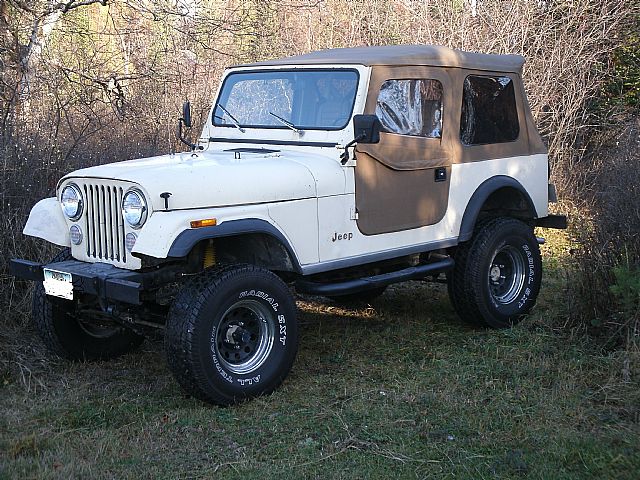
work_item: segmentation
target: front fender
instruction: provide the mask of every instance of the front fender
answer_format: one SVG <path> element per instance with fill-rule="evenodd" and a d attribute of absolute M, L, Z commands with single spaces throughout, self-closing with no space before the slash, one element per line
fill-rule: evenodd
<path fill-rule="evenodd" d="M 297 257 L 289 239 L 284 236 L 269 220 L 268 211 L 263 205 L 251 209 L 241 208 L 226 210 L 214 210 L 206 209 L 171 211 L 167 212 L 159 211 L 154 212 L 140 232 L 132 253 L 144 254 L 157 258 L 179 257 L 185 256 L 198 241 L 209 238 L 223 237 L 245 233 L 263 233 L 268 234 L 280 241 L 289 252 L 293 259 Z M 218 225 L 214 227 L 208 227 L 197 229 L 192 229 L 189 223 L 193 220 L 214 217 L 218 219 Z"/>
<path fill-rule="evenodd" d="M 30 213 L 26 224 L 23 230 L 24 235 L 40 238 L 60 246 L 67 247 L 71 247 L 68 227 L 57 198 L 51 197 L 39 201 L 32 209 Z"/>

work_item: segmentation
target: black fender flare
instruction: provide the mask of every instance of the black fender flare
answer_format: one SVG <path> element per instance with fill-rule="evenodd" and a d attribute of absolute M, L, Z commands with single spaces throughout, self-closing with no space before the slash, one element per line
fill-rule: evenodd
<path fill-rule="evenodd" d="M 468 203 L 462 218 L 459 234 L 458 241 L 463 242 L 469 240 L 472 236 L 476 222 L 483 205 L 490 196 L 499 189 L 506 187 L 514 188 L 522 194 L 526 201 L 529 209 L 536 219 L 538 216 L 535 206 L 530 196 L 526 190 L 518 181 L 511 177 L 503 175 L 499 175 L 490 178 L 480 184 L 471 197 Z"/>
<path fill-rule="evenodd" d="M 241 219 L 226 221 L 219 224 L 220 225 L 185 230 L 178 235 L 173 242 L 167 254 L 168 257 L 183 257 L 187 255 L 196 244 L 203 240 L 233 236 L 245 234 L 264 234 L 272 237 L 283 245 L 290 257 L 294 268 L 299 273 L 303 272 L 301 266 L 289 242 L 285 237 L 280 230 L 270 223 L 261 219 Z"/>

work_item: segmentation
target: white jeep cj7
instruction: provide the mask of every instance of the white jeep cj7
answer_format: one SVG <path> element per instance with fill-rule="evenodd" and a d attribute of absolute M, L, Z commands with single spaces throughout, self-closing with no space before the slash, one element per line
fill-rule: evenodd
<path fill-rule="evenodd" d="M 178 125 L 178 137 L 191 147 L 189 152 L 115 163 L 78 170 L 61 178 L 55 198 L 42 199 L 32 210 L 23 233 L 65 247 L 49 264 L 14 259 L 10 265 L 15 276 L 35 281 L 33 320 L 44 342 L 54 353 L 70 359 L 103 359 L 120 355 L 141 344 L 145 327 L 164 327 L 167 362 L 180 385 L 189 393 L 211 403 L 228 404 L 271 392 L 285 379 L 299 346 L 293 290 L 344 301 L 375 298 L 391 283 L 446 275 L 452 305 L 463 319 L 494 328 L 508 327 L 519 321 L 533 306 L 541 286 L 541 259 L 534 226 L 565 228 L 566 217 L 547 214 L 555 190 L 548 183 L 548 155 L 534 124 L 522 84 L 522 56 L 469 53 L 434 46 L 389 46 L 329 50 L 227 69 L 200 138 L 193 145 L 182 137 L 182 126 L 192 126 L 188 102 Z"/>

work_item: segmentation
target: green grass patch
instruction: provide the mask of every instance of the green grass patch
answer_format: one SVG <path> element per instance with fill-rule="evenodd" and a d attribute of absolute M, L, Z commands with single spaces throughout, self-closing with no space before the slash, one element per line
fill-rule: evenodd
<path fill-rule="evenodd" d="M 40 388 L 27 390 L 19 378 L 10 378 L 0 396 L 0 478 L 294 478 L 568 478 L 636 478 L 640 467 L 640 391 L 636 372 L 622 374 L 629 359 L 620 354 L 601 355 L 583 338 L 573 338 L 556 325 L 557 291 L 563 279 L 550 270 L 536 311 L 518 327 L 502 331 L 477 330 L 456 319 L 442 286 L 416 282 L 390 288 L 374 305 L 354 310 L 309 298 L 299 299 L 300 353 L 288 380 L 274 394 L 234 407 L 219 409 L 185 397 L 165 367 L 160 337 L 147 342 L 141 350 L 110 363 L 76 364 L 34 359 L 30 369 Z M 23 342 L 38 342 L 29 336 Z"/>

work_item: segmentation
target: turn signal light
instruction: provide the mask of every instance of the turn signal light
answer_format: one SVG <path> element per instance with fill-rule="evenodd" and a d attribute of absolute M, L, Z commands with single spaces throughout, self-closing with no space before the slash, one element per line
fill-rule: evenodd
<path fill-rule="evenodd" d="M 217 225 L 217 220 L 216 218 L 212 218 L 210 219 L 206 219 L 191 221 L 190 224 L 191 228 L 199 228 L 204 227 L 213 226 Z"/>

